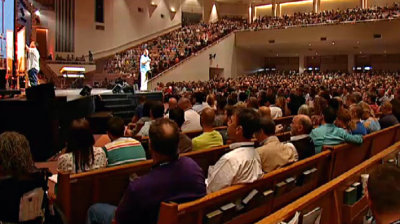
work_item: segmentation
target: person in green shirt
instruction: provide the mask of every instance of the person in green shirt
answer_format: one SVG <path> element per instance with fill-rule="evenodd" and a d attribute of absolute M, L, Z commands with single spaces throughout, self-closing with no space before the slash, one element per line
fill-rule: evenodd
<path fill-rule="evenodd" d="M 362 144 L 363 140 L 362 135 L 353 135 L 349 133 L 345 130 L 336 126 L 333 124 L 336 119 L 336 111 L 332 107 L 328 107 L 323 110 L 323 121 L 324 119 L 323 125 L 315 129 L 311 132 L 310 136 L 313 140 L 315 145 L 315 152 L 320 153 L 323 145 L 337 145 L 346 142 L 358 144 Z"/>
<path fill-rule="evenodd" d="M 202 110 L 202 111 L 200 119 L 201 125 L 203 129 L 203 134 L 197 137 L 192 139 L 193 150 L 196 150 L 209 148 L 223 145 L 223 139 L 220 133 L 217 131 L 213 129 L 213 126 L 215 118 L 215 111 L 210 108 L 206 108 Z"/>

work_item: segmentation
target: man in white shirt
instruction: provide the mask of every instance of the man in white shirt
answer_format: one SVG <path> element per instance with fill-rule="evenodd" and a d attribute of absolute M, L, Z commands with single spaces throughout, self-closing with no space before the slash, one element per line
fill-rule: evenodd
<path fill-rule="evenodd" d="M 147 91 L 147 85 L 148 81 L 147 72 L 150 71 L 150 64 L 151 60 L 149 57 L 149 53 L 147 49 L 145 49 L 143 55 L 141 55 L 140 59 L 140 63 L 141 81 L 141 85 L 140 90 L 143 91 Z"/>
<path fill-rule="evenodd" d="M 38 74 L 40 70 L 40 66 L 39 62 L 40 56 L 39 52 L 36 47 L 36 45 L 34 41 L 32 41 L 29 47 L 26 45 L 27 54 L 28 58 L 28 63 L 27 67 L 28 73 L 29 82 L 30 86 L 36 86 L 38 83 L 37 74 Z"/>
<path fill-rule="evenodd" d="M 231 151 L 220 158 L 214 166 L 209 167 L 208 177 L 206 181 L 207 189 L 208 194 L 232 185 L 242 183 L 250 183 L 262 177 L 263 175 L 260 158 L 254 147 L 254 142 L 251 142 L 254 132 L 258 131 L 259 127 L 259 114 L 252 109 L 248 108 L 244 108 L 234 113 L 228 123 L 228 136 L 234 143 L 230 144 Z"/>
<path fill-rule="evenodd" d="M 282 117 L 282 109 L 274 105 L 275 103 L 275 96 L 267 93 L 263 91 L 263 92 L 260 93 L 259 97 L 259 101 L 260 107 L 262 106 L 266 106 L 270 108 L 272 120 L 277 118 Z"/>
<path fill-rule="evenodd" d="M 181 109 L 185 111 L 185 119 L 184 123 L 181 128 L 182 130 L 182 132 L 197 131 L 202 130 L 202 128 L 200 122 L 200 116 L 197 112 L 192 109 L 192 106 L 189 99 L 183 97 L 179 100 L 178 105 Z"/>

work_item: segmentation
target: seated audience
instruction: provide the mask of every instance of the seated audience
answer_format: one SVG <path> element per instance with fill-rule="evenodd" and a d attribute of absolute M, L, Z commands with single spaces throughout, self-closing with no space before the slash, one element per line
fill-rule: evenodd
<path fill-rule="evenodd" d="M 379 120 L 380 125 L 382 129 L 398 124 L 399 122 L 392 112 L 392 106 L 390 102 L 388 101 L 384 101 L 380 109 L 382 114 L 381 118 Z"/>
<path fill-rule="evenodd" d="M 254 142 L 250 141 L 253 135 L 259 128 L 259 115 L 253 109 L 245 108 L 246 109 L 236 110 L 228 123 L 228 134 L 229 138 L 233 143 L 229 146 L 232 150 L 221 157 L 214 166 L 209 166 L 208 177 L 206 181 L 208 193 L 214 192 L 229 186 L 240 183 L 250 183 L 258 179 L 263 175 L 260 158 L 254 147 Z"/>
<path fill-rule="evenodd" d="M 205 196 L 206 192 L 205 179 L 202 170 L 195 161 L 188 157 L 179 157 L 178 153 L 179 129 L 176 123 L 166 118 L 161 118 L 152 123 L 149 132 L 150 139 L 149 144 L 150 152 L 152 156 L 154 164 L 153 169 L 147 174 L 129 183 L 128 187 L 118 206 L 106 204 L 95 204 L 90 207 L 88 211 L 88 223 L 110 223 L 114 218 L 117 223 L 123 224 L 126 223 L 157 224 L 158 215 L 161 202 L 168 202 L 172 201 L 178 203 L 187 202 Z"/>
<path fill-rule="evenodd" d="M 209 108 L 205 108 L 202 110 L 200 122 L 201 120 L 201 125 L 203 128 L 203 133 L 199 136 L 192 139 L 193 148 L 194 152 L 196 150 L 209 148 L 223 145 L 223 139 L 221 135 L 218 131 L 214 130 L 213 127 L 215 116 L 215 112 L 213 109 Z"/>
<path fill-rule="evenodd" d="M 361 121 L 361 120 L 363 113 L 363 109 L 359 104 L 355 104 L 350 107 L 351 120 L 352 126 L 351 124 L 352 129 L 350 131 L 351 134 L 356 135 L 366 135 L 367 133 L 367 129 L 366 129 Z"/>
<path fill-rule="evenodd" d="M 0 190 L 1 194 L 0 201 L 0 223 L 41 223 L 44 214 L 36 216 L 35 212 L 38 212 L 38 210 L 34 210 L 33 206 L 26 205 L 27 201 L 22 198 L 28 199 L 25 195 L 29 195 L 29 200 L 31 202 L 43 203 L 37 206 L 44 206 L 46 197 L 47 183 L 43 173 L 36 169 L 30 150 L 29 142 L 26 137 L 16 132 L 7 132 L 7 131 L 0 134 Z M 30 209 L 30 213 L 26 213 L 26 208 L 22 213 L 20 205 Z M 43 207 L 39 207 L 39 212 Z M 21 213 L 26 215 L 21 217 Z"/>
<path fill-rule="evenodd" d="M 168 117 L 168 115 L 169 111 L 177 107 L 178 105 L 178 103 L 176 99 L 177 98 L 171 97 L 168 100 L 168 107 L 166 111 L 165 112 L 166 117 Z"/>
<path fill-rule="evenodd" d="M 272 119 L 271 112 L 270 108 L 265 106 L 261 106 L 260 108 L 259 106 L 258 113 L 259 113 L 261 118 L 267 118 Z"/>
<path fill-rule="evenodd" d="M 298 155 L 296 150 L 293 144 L 289 143 L 281 143 L 275 135 L 275 124 L 272 119 L 260 118 L 260 125 L 261 129 L 257 132 L 255 134 L 257 140 L 261 146 L 256 149 L 257 152 L 260 156 L 261 160 L 262 170 L 267 173 L 274 170 L 294 162 L 298 160 Z"/>
<path fill-rule="evenodd" d="M 180 132 L 179 135 L 178 153 L 183 153 L 187 152 L 192 151 L 192 139 L 189 138 L 186 134 L 182 133 L 182 132 L 181 128 L 185 120 L 184 119 L 184 112 L 181 108 L 177 107 L 172 109 L 169 111 L 169 118 L 177 123 Z"/>
<path fill-rule="evenodd" d="M 391 102 L 392 106 L 392 110 L 393 114 L 397 119 L 399 122 L 400 120 L 400 87 L 396 87 L 398 88 L 394 91 L 394 97 L 392 101 Z"/>
<path fill-rule="evenodd" d="M 134 123 L 138 122 L 139 119 L 143 117 L 143 108 L 146 101 L 146 97 L 144 96 L 140 96 L 138 100 L 139 102 L 140 103 L 136 106 L 135 110 L 135 114 L 133 118 L 132 119 L 132 123 Z"/>
<path fill-rule="evenodd" d="M 400 190 L 399 186 L 400 174 L 400 169 L 392 165 L 380 165 L 372 171 L 369 175 L 367 187 L 367 196 L 370 208 L 377 224 L 394 224 L 400 222 Z"/>
<path fill-rule="evenodd" d="M 93 146 L 95 141 L 88 121 L 84 119 L 79 119 L 72 122 L 68 135 L 66 145 L 66 153 L 60 156 L 57 163 L 58 171 L 64 172 L 77 173 L 83 172 L 96 169 L 103 168 L 107 166 L 107 159 L 106 154 L 102 148 Z"/>
<path fill-rule="evenodd" d="M 334 123 L 336 127 L 342 128 L 348 132 L 350 133 L 353 128 L 352 129 L 351 115 L 349 110 L 342 108 L 338 110 L 337 115 L 337 116 Z"/>
<path fill-rule="evenodd" d="M 313 114 L 311 114 L 311 108 L 306 104 L 304 104 L 300 106 L 297 113 L 298 114 L 300 115 L 301 114 L 305 115 L 309 117 Z"/>
<path fill-rule="evenodd" d="M 106 154 L 108 161 L 108 166 L 113 166 L 122 164 L 127 163 L 139 161 L 146 160 L 145 152 L 140 142 L 132 138 L 128 137 L 124 137 L 124 133 L 125 129 L 124 120 L 118 117 L 113 117 L 108 120 L 107 126 L 107 133 L 112 142 L 106 144 L 103 148 Z"/>
<path fill-rule="evenodd" d="M 359 104 L 363 109 L 362 121 L 364 126 L 367 130 L 367 133 L 371 133 L 377 131 L 381 129 L 379 122 L 379 120 L 374 117 L 374 113 L 372 108 L 368 104 L 364 102 L 360 102 Z"/>
<path fill-rule="evenodd" d="M 147 100 L 143 105 L 143 110 L 142 117 L 136 122 L 136 126 L 134 128 L 131 133 L 132 136 L 134 136 L 139 132 L 146 122 L 151 121 L 150 114 L 150 110 L 152 106 L 153 101 Z M 134 124 L 135 117 L 134 117 L 132 121 Z"/>
<path fill-rule="evenodd" d="M 154 101 L 151 106 L 150 111 L 150 121 L 146 121 L 143 126 L 137 134 L 139 136 L 148 136 L 151 123 L 153 123 L 156 119 L 161 118 L 164 116 L 164 106 L 162 102 L 160 101 Z"/>
<path fill-rule="evenodd" d="M 201 114 L 203 109 L 210 107 L 205 101 L 206 99 L 205 95 L 201 92 L 197 92 L 195 93 L 194 94 L 195 103 L 192 108 L 192 109 L 198 113 Z"/>
<path fill-rule="evenodd" d="M 323 123 L 320 127 L 316 128 L 311 132 L 310 136 L 313 140 L 315 145 L 315 149 L 316 153 L 320 153 L 323 145 L 337 145 L 346 142 L 360 144 L 364 141 L 361 135 L 352 135 L 347 132 L 344 129 L 336 127 L 334 124 L 336 117 L 336 111 L 332 107 L 328 107 L 323 110 Z"/>
<path fill-rule="evenodd" d="M 192 109 L 192 105 L 189 99 L 184 97 L 182 97 L 178 102 L 178 106 L 183 110 L 185 111 L 185 121 L 183 125 L 182 126 L 182 131 L 184 132 L 197 131 L 202 130 L 200 123 L 200 116 L 197 112 Z"/>
<path fill-rule="evenodd" d="M 315 146 L 310 134 L 313 128 L 311 119 L 308 116 L 304 115 L 297 115 L 293 118 L 291 126 L 291 136 L 290 141 L 295 147 L 298 155 L 298 159 L 301 160 L 312 156 L 315 155 Z"/>

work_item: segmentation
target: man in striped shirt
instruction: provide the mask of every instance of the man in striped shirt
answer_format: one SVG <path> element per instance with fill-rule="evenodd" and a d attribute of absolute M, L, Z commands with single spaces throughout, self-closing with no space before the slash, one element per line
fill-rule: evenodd
<path fill-rule="evenodd" d="M 124 135 L 125 128 L 123 119 L 116 117 L 112 117 L 108 122 L 108 129 L 107 133 L 112 142 L 105 145 L 103 148 L 107 156 L 108 162 L 108 166 L 114 166 L 134 162 L 146 160 L 146 157 L 144 149 L 139 141 L 129 137 L 123 137 Z"/>

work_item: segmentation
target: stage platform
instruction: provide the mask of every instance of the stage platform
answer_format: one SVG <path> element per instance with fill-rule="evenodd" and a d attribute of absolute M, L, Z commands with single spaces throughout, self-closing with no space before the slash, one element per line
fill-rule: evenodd
<path fill-rule="evenodd" d="M 80 91 L 83 89 L 56 89 L 55 91 L 55 95 L 58 97 L 67 97 L 67 101 L 72 101 L 83 97 L 80 95 Z M 98 95 L 109 94 L 113 94 L 111 90 L 103 88 L 93 88 L 91 92 L 91 95 Z"/>

